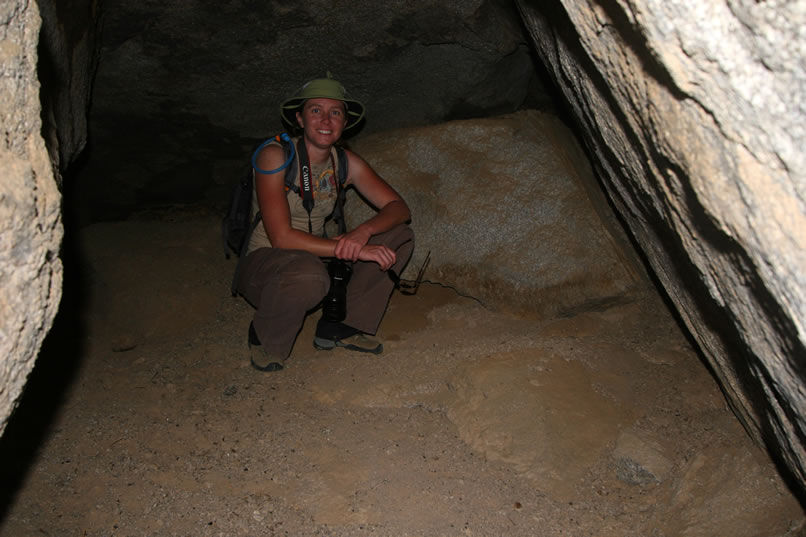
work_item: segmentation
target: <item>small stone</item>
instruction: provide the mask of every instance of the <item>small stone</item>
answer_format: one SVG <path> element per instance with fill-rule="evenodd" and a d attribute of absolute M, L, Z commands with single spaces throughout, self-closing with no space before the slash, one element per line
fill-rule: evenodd
<path fill-rule="evenodd" d="M 665 455 L 664 447 L 656 441 L 640 433 L 633 431 L 625 431 L 618 439 L 613 455 L 616 460 L 616 470 L 617 476 L 620 480 L 633 485 L 645 485 L 655 482 L 662 482 L 670 475 L 673 464 Z"/>

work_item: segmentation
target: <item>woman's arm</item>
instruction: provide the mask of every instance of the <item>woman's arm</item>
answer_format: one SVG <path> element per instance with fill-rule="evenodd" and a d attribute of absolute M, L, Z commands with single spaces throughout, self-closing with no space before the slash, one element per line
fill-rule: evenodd
<path fill-rule="evenodd" d="M 346 185 L 351 184 L 374 206 L 378 209 L 378 213 L 340 238 L 335 249 L 336 257 L 353 260 L 360 259 L 362 250 L 372 245 L 367 245 L 371 236 L 388 231 L 397 226 L 410 220 L 411 216 L 409 207 L 400 195 L 387 183 L 358 155 L 350 151 L 345 151 L 348 159 L 349 177 Z"/>

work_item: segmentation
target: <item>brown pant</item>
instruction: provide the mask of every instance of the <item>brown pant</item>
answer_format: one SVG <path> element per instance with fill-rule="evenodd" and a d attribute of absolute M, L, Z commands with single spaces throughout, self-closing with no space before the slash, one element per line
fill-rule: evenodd
<path fill-rule="evenodd" d="M 253 324 L 264 351 L 273 358 L 284 359 L 289 355 L 306 315 L 320 303 L 329 290 L 330 282 L 326 267 L 320 258 L 306 251 L 274 248 L 259 248 L 244 258 L 237 290 L 256 309 Z M 347 289 L 347 317 L 343 323 L 371 335 L 376 332 L 387 306 L 394 284 L 389 275 L 374 262 L 358 262 L 353 265 L 353 272 Z M 414 233 L 407 225 L 400 225 L 387 232 L 372 237 L 368 243 L 385 245 L 396 252 L 396 261 L 391 270 L 399 275 L 410 258 L 414 247 Z"/>

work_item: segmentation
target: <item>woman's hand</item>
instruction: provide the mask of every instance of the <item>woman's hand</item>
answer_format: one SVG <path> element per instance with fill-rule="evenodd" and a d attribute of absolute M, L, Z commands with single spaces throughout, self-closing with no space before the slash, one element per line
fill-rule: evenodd
<path fill-rule="evenodd" d="M 343 235 L 337 237 L 338 241 L 335 250 L 335 256 L 340 259 L 348 260 L 354 262 L 358 260 L 361 249 L 365 247 L 371 237 L 371 232 L 361 225 L 355 229 Z"/>
<path fill-rule="evenodd" d="M 385 271 L 391 268 L 394 264 L 396 260 L 396 253 L 387 247 L 382 245 L 365 245 L 361 250 L 359 254 L 358 259 L 362 261 L 368 261 L 375 262 L 379 265 L 381 269 Z"/>
<path fill-rule="evenodd" d="M 394 263 L 396 259 L 396 255 L 394 251 L 385 246 L 367 244 L 372 235 L 365 227 L 361 226 L 342 236 L 337 237 L 338 241 L 334 253 L 336 258 L 347 260 L 354 262 L 359 261 L 368 261 L 377 263 L 382 270 L 388 270 Z"/>

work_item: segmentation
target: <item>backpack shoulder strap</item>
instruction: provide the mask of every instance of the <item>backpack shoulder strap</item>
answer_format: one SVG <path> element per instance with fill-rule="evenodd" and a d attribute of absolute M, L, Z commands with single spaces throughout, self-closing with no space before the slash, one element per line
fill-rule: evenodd
<path fill-rule="evenodd" d="M 286 190 L 291 190 L 296 193 L 299 193 L 299 185 L 295 183 L 298 171 L 296 150 L 294 156 L 289 166 L 286 168 L 285 183 Z M 289 153 L 293 150 L 290 144 L 294 144 L 293 140 L 284 144 L 284 150 L 287 160 Z"/>
<path fill-rule="evenodd" d="M 346 153 L 343 147 L 337 145 L 335 148 L 338 163 L 336 172 L 337 178 L 337 196 L 336 205 L 333 214 L 333 220 L 337 223 L 340 235 L 346 233 L 346 222 L 344 212 L 344 207 L 345 195 L 344 188 L 348 175 L 348 162 Z"/>
<path fill-rule="evenodd" d="M 335 146 L 338 164 L 337 176 L 339 187 L 343 187 L 347 179 L 349 169 L 348 168 L 348 161 L 345 149 L 340 146 Z"/>

